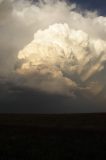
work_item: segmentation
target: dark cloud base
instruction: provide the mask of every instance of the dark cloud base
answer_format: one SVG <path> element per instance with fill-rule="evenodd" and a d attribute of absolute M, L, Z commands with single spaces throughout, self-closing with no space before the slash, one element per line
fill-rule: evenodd
<path fill-rule="evenodd" d="M 6 86 L 6 83 L 4 88 L 4 86 L 0 87 L 2 92 L 0 94 L 0 113 L 78 113 L 101 112 L 105 112 L 106 110 L 105 106 L 102 104 L 98 104 L 91 100 L 84 97 L 77 93 L 77 99 L 73 99 L 72 97 L 63 96 L 54 94 L 50 94 L 37 91 L 27 88 L 18 87 L 8 83 Z"/>

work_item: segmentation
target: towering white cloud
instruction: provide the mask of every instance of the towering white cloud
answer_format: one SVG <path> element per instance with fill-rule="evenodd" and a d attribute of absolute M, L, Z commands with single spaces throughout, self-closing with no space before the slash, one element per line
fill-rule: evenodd
<path fill-rule="evenodd" d="M 77 85 L 75 81 L 72 81 L 73 77 L 77 75 L 80 80 L 85 81 L 98 72 L 103 68 L 103 64 L 106 59 L 106 41 L 99 39 L 90 37 L 89 35 L 82 30 L 72 29 L 67 25 L 69 24 L 55 24 L 50 26 L 48 27 L 50 28 L 43 30 L 38 30 L 34 35 L 34 40 L 30 43 L 22 50 L 20 51 L 18 55 L 18 59 L 23 60 L 25 60 L 24 61 L 21 66 L 17 71 L 22 74 L 28 74 L 33 73 L 34 79 L 37 77 L 42 77 L 42 83 L 39 83 L 40 84 L 40 88 L 44 90 L 49 90 L 54 92 L 58 90 L 61 92 L 64 92 L 64 89 L 61 91 L 59 85 L 62 88 L 63 84 L 67 89 L 65 89 L 71 92 L 71 88 L 72 88 L 72 92 L 74 87 L 82 87 Z M 96 87 L 91 87 L 96 90 L 95 91 L 91 92 L 95 94 L 101 90 L 101 88 L 96 85 L 98 89 L 94 88 Z M 36 79 L 34 84 L 32 84 L 36 87 L 38 87 L 38 83 L 36 83 Z M 48 84 L 49 88 L 46 88 Z M 43 86 L 42 88 L 42 84 L 43 82 Z M 53 84 L 53 88 L 51 87 Z"/>

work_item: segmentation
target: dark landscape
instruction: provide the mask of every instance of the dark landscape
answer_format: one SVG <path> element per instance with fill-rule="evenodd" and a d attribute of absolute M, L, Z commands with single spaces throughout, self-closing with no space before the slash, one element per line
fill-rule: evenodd
<path fill-rule="evenodd" d="M 49 114 L 51 115 L 41 114 L 0 114 L 0 160 L 57 160 L 61 159 L 80 160 L 88 160 L 92 159 L 99 160 L 99 159 L 104 160 L 106 155 L 106 113 L 90 113 L 86 114 L 82 114 Z"/>

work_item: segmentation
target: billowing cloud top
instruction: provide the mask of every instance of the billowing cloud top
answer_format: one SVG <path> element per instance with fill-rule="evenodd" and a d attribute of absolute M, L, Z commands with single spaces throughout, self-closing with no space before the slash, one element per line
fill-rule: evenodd
<path fill-rule="evenodd" d="M 95 38 L 90 37 L 88 34 L 81 30 L 70 29 L 68 25 L 69 24 L 54 24 L 50 26 L 48 27 L 50 28 L 43 30 L 38 30 L 34 35 L 34 40 L 29 44 L 22 50 L 18 53 L 18 58 L 24 60 L 23 64 L 21 66 L 18 70 L 18 72 L 22 74 L 26 74 L 33 73 L 35 78 L 40 76 L 41 77 L 42 75 L 42 83 L 40 83 L 40 88 L 46 90 L 54 91 L 65 92 L 59 89 L 61 84 L 61 88 L 66 87 L 67 87 L 67 90 L 71 92 L 73 88 L 73 87 L 77 87 L 77 83 L 73 80 L 72 82 L 73 76 L 77 75 L 80 80 L 85 81 L 98 72 L 103 68 L 104 61 L 106 60 L 106 42 L 103 40 Z M 35 81 L 35 85 L 33 86 L 38 87 L 38 82 L 36 85 L 36 80 Z M 50 85 L 48 90 L 47 85 Z M 99 92 L 98 88 L 96 91 Z M 43 82 L 43 86 L 41 85 Z"/>

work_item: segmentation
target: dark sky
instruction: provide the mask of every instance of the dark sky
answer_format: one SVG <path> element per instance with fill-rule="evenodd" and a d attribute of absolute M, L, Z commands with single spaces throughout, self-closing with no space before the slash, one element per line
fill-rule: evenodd
<path fill-rule="evenodd" d="M 106 110 L 104 101 L 101 100 L 102 95 L 96 95 L 98 96 L 91 98 L 93 97 L 86 94 L 87 95 L 85 95 L 79 92 L 76 93 L 77 97 L 78 98 L 75 98 L 67 96 L 55 94 L 52 94 L 38 91 L 25 87 L 21 87 L 12 83 L 8 81 L 7 80 L 3 82 L 2 80 L 3 78 L 1 73 L 0 78 L 0 113 L 47 113 L 59 113 L 86 112 L 105 112 Z M 94 11 L 97 10 L 101 16 L 102 15 L 105 16 L 106 14 L 106 8 L 105 10 L 106 4 L 106 0 L 71 0 L 71 2 L 74 2 L 80 6 L 80 8 L 84 8 L 85 9 Z M 104 73 L 104 78 L 105 76 L 105 70 L 102 71 L 102 76 Z M 1 60 L 0 63 L 2 63 Z"/>
<path fill-rule="evenodd" d="M 70 2 L 75 2 L 82 7 L 89 10 L 96 10 L 102 15 L 106 15 L 106 6 L 105 8 L 106 4 L 106 1 L 104 0 L 70 0 Z"/>

